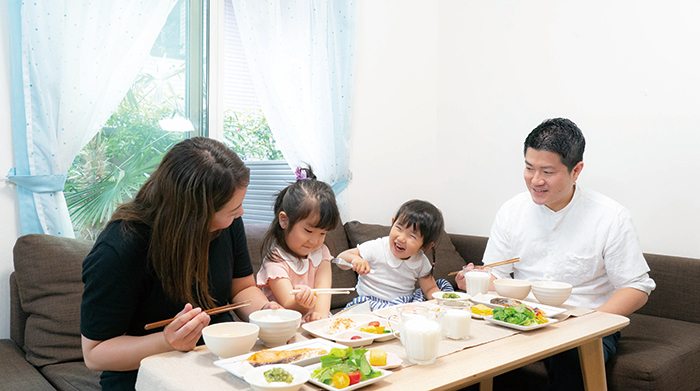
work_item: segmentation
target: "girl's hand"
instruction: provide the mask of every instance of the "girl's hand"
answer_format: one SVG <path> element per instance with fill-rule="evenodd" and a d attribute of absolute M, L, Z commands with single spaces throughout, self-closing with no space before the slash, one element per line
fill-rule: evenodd
<path fill-rule="evenodd" d="M 303 316 L 302 321 L 304 323 L 312 322 L 314 321 L 323 319 L 327 317 L 327 314 L 325 315 L 319 312 L 310 312 Z"/>
<path fill-rule="evenodd" d="M 352 260 L 353 270 L 359 274 L 361 275 L 369 273 L 371 270 L 369 265 L 367 261 L 360 257 L 357 257 Z"/>
<path fill-rule="evenodd" d="M 187 303 L 182 311 L 176 315 L 175 320 L 165 327 L 163 332 L 166 342 L 175 349 L 183 352 L 193 350 L 202 334 L 202 329 L 210 324 L 210 317 L 199 308 L 193 308 L 191 304 Z"/>
<path fill-rule="evenodd" d="M 311 290 L 311 288 L 305 285 L 298 285 L 293 288 L 301 291 L 295 294 L 295 301 L 300 305 L 305 308 L 312 308 L 315 304 L 317 299 L 315 294 Z"/>

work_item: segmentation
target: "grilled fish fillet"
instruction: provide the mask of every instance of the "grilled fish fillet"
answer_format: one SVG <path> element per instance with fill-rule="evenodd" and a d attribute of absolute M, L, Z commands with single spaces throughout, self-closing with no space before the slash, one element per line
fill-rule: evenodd
<path fill-rule="evenodd" d="M 262 350 L 251 355 L 246 361 L 254 367 L 271 364 L 278 364 L 289 363 L 310 357 L 318 356 L 327 354 L 328 352 L 321 348 L 301 348 L 303 349 L 287 350 L 270 350 L 268 349 Z"/>
<path fill-rule="evenodd" d="M 516 306 L 521 304 L 522 303 L 518 300 L 509 298 L 495 297 L 490 300 L 490 303 L 499 305 L 512 306 Z"/>

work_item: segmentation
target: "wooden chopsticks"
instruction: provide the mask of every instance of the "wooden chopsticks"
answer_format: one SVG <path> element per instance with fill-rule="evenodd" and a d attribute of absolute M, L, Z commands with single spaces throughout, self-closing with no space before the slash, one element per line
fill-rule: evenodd
<path fill-rule="evenodd" d="M 355 290 L 355 288 L 321 288 L 317 289 L 311 289 L 312 292 L 316 294 L 349 294 L 350 292 Z M 293 295 L 302 291 L 298 289 L 294 289 L 289 292 Z"/>
<path fill-rule="evenodd" d="M 497 262 L 487 265 L 480 266 L 476 266 L 475 269 L 479 268 L 490 267 L 488 268 L 495 267 L 505 265 L 507 264 L 519 262 L 519 257 L 518 257 L 506 260 Z M 448 276 L 452 276 L 457 274 L 462 271 L 456 271 L 448 274 Z"/>
<path fill-rule="evenodd" d="M 203 311 L 209 315 L 213 315 L 250 305 L 252 300 L 247 300 L 218 307 L 213 308 L 205 311 Z M 150 330 L 152 329 L 166 326 L 176 319 L 172 318 L 170 319 L 164 320 L 157 322 L 146 324 L 144 327 L 145 330 Z"/>

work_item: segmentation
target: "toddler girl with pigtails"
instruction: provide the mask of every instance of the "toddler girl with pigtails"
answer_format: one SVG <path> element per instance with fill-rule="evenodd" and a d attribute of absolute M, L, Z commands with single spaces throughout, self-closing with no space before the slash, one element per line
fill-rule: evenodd
<path fill-rule="evenodd" d="M 441 211 L 429 202 L 418 200 L 411 200 L 402 205 L 393 219 L 389 236 L 365 242 L 340 254 L 335 262 L 342 269 L 352 269 L 359 274 L 356 290 L 360 296 L 349 303 L 345 308 L 368 301 L 373 311 L 388 306 L 426 300 L 426 296 L 432 299 L 432 294 L 440 291 L 451 292 L 455 291 L 446 279 L 435 280 L 432 274 L 433 265 L 423 252 L 433 248 L 433 259 L 435 260 L 434 247 L 445 225 Z M 421 288 L 415 290 L 416 280 Z"/>
<path fill-rule="evenodd" d="M 337 207 L 334 193 L 329 185 L 317 179 L 310 168 L 296 168 L 296 182 L 283 189 L 277 196 L 274 207 L 275 217 L 263 239 L 261 250 L 263 257 L 261 268 L 257 275 L 257 283 L 269 299 L 275 301 L 284 307 L 302 313 L 304 323 L 329 317 L 331 295 L 315 295 L 310 289 L 331 288 L 332 283 L 331 264 L 333 257 L 324 242 L 326 234 L 340 223 L 340 214 Z"/>

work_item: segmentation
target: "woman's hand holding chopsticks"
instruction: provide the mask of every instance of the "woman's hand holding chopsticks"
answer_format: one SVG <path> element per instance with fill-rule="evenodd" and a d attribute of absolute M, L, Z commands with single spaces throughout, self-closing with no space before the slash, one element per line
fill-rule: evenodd
<path fill-rule="evenodd" d="M 194 308 L 191 304 L 187 303 L 182 311 L 175 316 L 166 326 L 163 331 L 166 342 L 175 349 L 179 351 L 189 351 L 195 348 L 198 341 L 201 336 L 203 328 L 209 325 L 211 317 L 199 308 Z"/>

